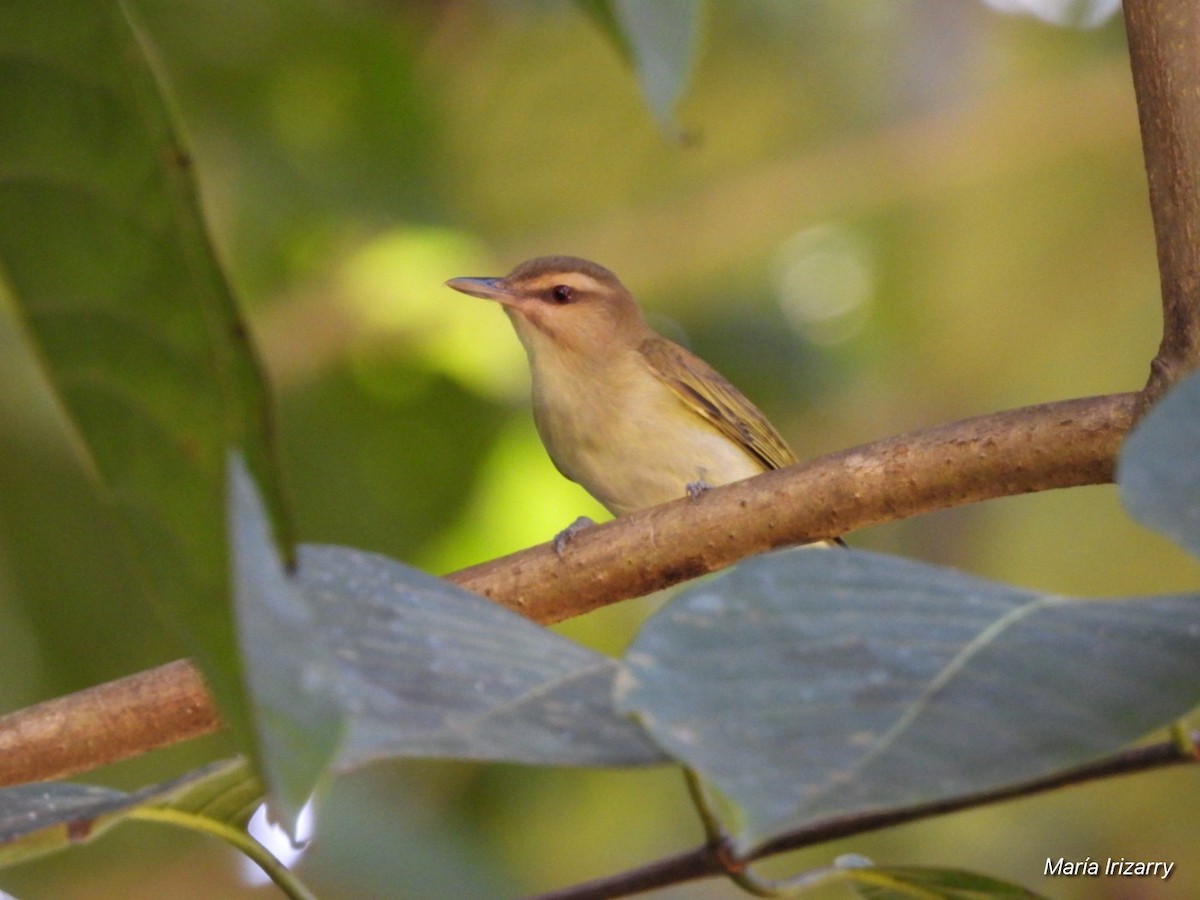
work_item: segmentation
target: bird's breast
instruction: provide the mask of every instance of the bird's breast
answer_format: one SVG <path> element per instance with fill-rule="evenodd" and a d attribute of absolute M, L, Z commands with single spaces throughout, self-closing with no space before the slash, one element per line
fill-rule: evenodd
<path fill-rule="evenodd" d="M 700 481 L 712 487 L 746 478 L 763 471 L 762 464 L 684 403 L 678 395 L 635 357 L 626 364 L 616 361 L 601 372 L 576 371 L 568 377 L 534 377 L 534 413 L 538 431 L 554 463 L 565 476 L 578 482 L 615 515 L 682 497 L 689 485 Z"/>

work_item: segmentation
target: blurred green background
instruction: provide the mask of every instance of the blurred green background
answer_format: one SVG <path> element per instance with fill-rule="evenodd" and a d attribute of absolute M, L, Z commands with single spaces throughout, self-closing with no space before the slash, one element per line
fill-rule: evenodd
<path fill-rule="evenodd" d="M 531 426 L 523 353 L 500 311 L 441 287 L 453 275 L 500 275 L 528 256 L 563 252 L 592 258 L 616 270 L 660 329 L 710 360 L 764 409 L 803 457 L 938 423 L 1019 405 L 1140 388 L 1159 338 L 1158 283 L 1127 55 L 1119 18 L 1094 31 L 1063 30 L 959 0 L 766 0 L 708 5 L 693 81 L 670 134 L 655 123 L 622 56 L 575 5 L 551 2 L 388 2 L 384 0 L 134 0 L 191 144 L 214 239 L 252 323 L 279 401 L 284 459 L 302 540 L 368 547 L 439 574 L 545 540 L 578 515 L 604 512 L 552 469 Z M 338 781 L 324 800 L 303 874 L 323 898 L 504 897 L 600 876 L 697 844 L 701 836 L 675 771 L 589 772 L 409 763 L 372 768 Z M 0 321 L 0 378 L 27 380 L 28 405 L 0 412 L 6 469 L 0 478 L 0 659 L 0 710 L 11 709 L 179 654 L 155 629 L 129 627 L 129 578 L 106 547 L 112 533 L 9 321 Z M 885 863 L 973 867 L 1059 898 L 1198 897 L 1195 772 L 1179 770 L 1033 799 L 825 846 L 779 861 L 779 873 L 824 864 L 851 850 Z M 1194 588 L 1196 562 L 1124 516 L 1112 487 L 1098 487 L 993 502 L 852 535 L 853 545 L 904 554 L 1045 591 L 1106 595 Z M 0 873 L 0 887 L 25 900 L 44 898 L 272 897 L 273 888 L 241 886 L 233 854 L 207 840 L 128 824 L 95 845 Z M 1042 879 L 1045 857 L 1172 859 L 1180 864 L 1169 883 Z M 219 736 L 115 767 L 96 778 L 129 788 L 226 751 Z M 656 601 L 625 603 L 561 628 L 591 646 L 617 653 Z M 733 897 L 736 889 L 712 880 L 658 896 Z M 6 598 L 23 594 L 55 598 L 35 614 Z M 54 534 L 54 559 L 31 554 Z"/>

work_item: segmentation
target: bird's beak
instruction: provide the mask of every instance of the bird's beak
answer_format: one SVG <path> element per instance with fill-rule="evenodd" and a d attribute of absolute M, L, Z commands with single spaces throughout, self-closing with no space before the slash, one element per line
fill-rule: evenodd
<path fill-rule="evenodd" d="M 448 280 L 445 285 L 457 291 L 480 298 L 494 300 L 507 305 L 514 305 L 518 299 L 518 294 L 504 286 L 502 278 L 483 278 L 461 277 Z"/>

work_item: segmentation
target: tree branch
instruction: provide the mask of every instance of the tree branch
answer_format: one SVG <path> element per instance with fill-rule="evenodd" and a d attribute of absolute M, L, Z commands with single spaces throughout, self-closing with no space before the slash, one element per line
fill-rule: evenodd
<path fill-rule="evenodd" d="M 543 623 L 554 622 L 686 580 L 765 550 L 815 540 L 931 511 L 1016 494 L 1111 481 L 1117 450 L 1132 421 L 1135 394 L 1121 394 L 1034 406 L 967 420 L 879 442 L 773 472 L 621 518 L 577 534 L 561 559 L 546 544 L 451 574 L 448 579 Z M 170 664 L 0 717 L 0 786 L 62 777 L 219 729 L 217 712 L 196 669 L 186 660 Z"/>
<path fill-rule="evenodd" d="M 1200 742 L 1200 731 L 1189 734 L 1191 749 L 1174 741 L 1130 749 L 1073 769 L 1043 778 L 972 795 L 900 809 L 891 809 L 834 818 L 814 823 L 774 839 L 754 852 L 747 861 L 762 859 L 782 852 L 798 850 L 852 835 L 858 835 L 927 818 L 1029 796 L 1097 780 L 1149 771 L 1180 764 L 1198 762 L 1193 748 Z M 531 900 L 608 900 L 724 873 L 725 869 L 718 846 L 703 846 L 623 873 L 539 895 Z"/>
<path fill-rule="evenodd" d="M 1125 394 L 1058 402 L 979 417 L 866 445 L 707 491 L 696 499 L 683 499 L 634 513 L 578 533 L 560 559 L 547 543 L 450 574 L 449 580 L 543 623 L 556 622 L 619 600 L 641 596 L 732 564 L 741 558 L 777 548 L 814 541 L 937 510 L 1016 494 L 1111 481 L 1117 450 L 1132 420 L 1135 394 Z"/>
<path fill-rule="evenodd" d="M 64 777 L 207 734 L 221 728 L 217 712 L 197 669 L 188 660 L 179 660 L 166 665 L 32 706 L 0 718 L 0 786 Z"/>
<path fill-rule="evenodd" d="M 1136 413 L 1140 417 L 1175 383 L 1200 364 L 1200 54 L 1200 5 L 1176 0 L 1125 0 L 1124 12 L 1157 247 L 1164 319 L 1163 338 Z"/>

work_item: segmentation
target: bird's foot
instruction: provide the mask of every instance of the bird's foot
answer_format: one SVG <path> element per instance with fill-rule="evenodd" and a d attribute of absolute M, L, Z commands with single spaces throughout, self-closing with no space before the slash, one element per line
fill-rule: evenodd
<path fill-rule="evenodd" d="M 557 557 L 561 557 L 569 544 L 576 534 L 596 524 L 593 520 L 586 516 L 580 516 L 553 538 L 552 545 Z"/>
<path fill-rule="evenodd" d="M 701 478 L 695 481 L 686 484 L 686 493 L 689 498 L 694 500 L 713 487 Z"/>

